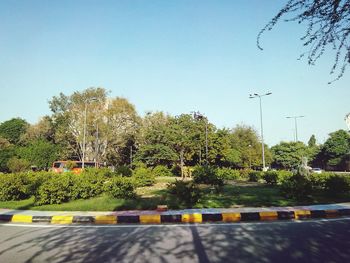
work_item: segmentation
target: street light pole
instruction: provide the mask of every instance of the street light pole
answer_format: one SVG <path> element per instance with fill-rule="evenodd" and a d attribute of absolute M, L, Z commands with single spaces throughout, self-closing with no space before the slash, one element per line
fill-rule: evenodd
<path fill-rule="evenodd" d="M 295 142 L 299 141 L 298 140 L 298 135 L 297 122 L 297 118 L 302 118 L 306 116 L 288 116 L 285 118 L 291 119 L 289 118 L 293 118 L 294 119 L 295 129 Z"/>
<path fill-rule="evenodd" d="M 197 111 L 198 112 L 193 112 L 193 117 L 196 119 L 201 120 L 205 119 L 205 156 L 206 164 L 208 164 L 208 122 L 204 115 Z"/>
<path fill-rule="evenodd" d="M 83 144 L 82 151 L 83 149 L 82 154 L 82 169 L 84 169 L 85 165 L 85 155 L 86 139 L 86 127 L 87 111 L 87 101 L 85 101 L 84 118 L 83 136 Z"/>
<path fill-rule="evenodd" d="M 88 102 L 97 101 L 97 98 L 90 98 L 85 100 L 84 117 L 83 137 L 82 157 L 82 169 L 84 169 L 85 165 L 85 160 L 86 142 L 86 130 L 87 112 L 87 106 Z"/>
<path fill-rule="evenodd" d="M 263 126 L 262 102 L 262 99 L 260 99 L 264 96 L 267 96 L 273 94 L 270 92 L 266 93 L 261 95 L 256 93 L 252 94 L 250 94 L 249 98 L 259 98 L 260 112 L 260 116 L 261 130 L 262 148 L 262 157 L 263 171 L 267 170 L 266 169 L 265 164 L 265 154 L 264 143 Z"/>

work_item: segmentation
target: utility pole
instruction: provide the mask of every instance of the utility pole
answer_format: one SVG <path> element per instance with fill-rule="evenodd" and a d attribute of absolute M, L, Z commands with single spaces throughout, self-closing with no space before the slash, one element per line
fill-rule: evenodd
<path fill-rule="evenodd" d="M 293 118 L 294 119 L 295 131 L 295 142 L 299 141 L 298 140 L 298 133 L 297 122 L 297 118 L 302 118 L 306 116 L 288 116 L 285 118 L 291 119 L 289 118 Z"/>
<path fill-rule="evenodd" d="M 262 159 L 263 171 L 266 171 L 265 162 L 265 156 L 264 143 L 263 126 L 263 121 L 262 106 L 262 102 L 261 98 L 264 96 L 267 96 L 273 94 L 270 92 L 266 93 L 261 95 L 256 93 L 252 94 L 249 95 L 249 98 L 259 98 L 260 112 L 260 116 L 261 130 L 262 148 Z"/>

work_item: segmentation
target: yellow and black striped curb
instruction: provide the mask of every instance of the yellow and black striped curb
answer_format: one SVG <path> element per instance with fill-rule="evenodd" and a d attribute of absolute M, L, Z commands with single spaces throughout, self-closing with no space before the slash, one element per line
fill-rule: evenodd
<path fill-rule="evenodd" d="M 280 220 L 291 220 L 296 219 L 298 220 L 314 218 L 333 218 L 345 216 L 350 216 L 350 208 L 345 209 L 327 210 L 285 210 L 273 211 L 251 212 L 235 212 L 209 213 L 155 214 L 125 215 L 104 215 L 86 216 L 66 215 L 40 216 L 20 214 L 0 214 L 0 221 L 4 222 L 21 223 L 39 223 L 62 224 L 129 224 L 133 223 L 138 224 L 151 224 L 174 223 L 195 223 L 218 222 L 236 222 L 257 221 Z"/>

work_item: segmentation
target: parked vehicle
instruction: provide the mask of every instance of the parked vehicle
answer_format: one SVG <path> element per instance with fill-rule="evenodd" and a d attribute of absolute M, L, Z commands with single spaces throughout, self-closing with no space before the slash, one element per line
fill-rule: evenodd
<path fill-rule="evenodd" d="M 323 172 L 321 168 L 313 168 L 312 167 L 311 172 L 315 173 L 320 174 Z"/>
<path fill-rule="evenodd" d="M 55 161 L 52 166 L 52 168 L 51 170 L 56 173 L 68 172 L 72 172 L 76 174 L 80 174 L 82 171 L 82 166 L 83 162 L 81 161 Z M 94 162 L 84 162 L 84 168 L 96 168 L 101 166 L 98 163 Z"/>

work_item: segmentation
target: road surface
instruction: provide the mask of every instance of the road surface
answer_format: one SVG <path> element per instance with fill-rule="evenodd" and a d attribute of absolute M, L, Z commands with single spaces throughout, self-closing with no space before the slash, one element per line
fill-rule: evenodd
<path fill-rule="evenodd" d="M 169 225 L 147 226 L 140 225 L 106 226 L 77 226 L 57 227 L 50 225 L 24 225 L 0 224 L 0 263 L 30 262 L 144 262 L 202 262 L 299 262 L 350 262 L 350 219 L 340 218 L 340 219 L 300 221 L 284 221 L 261 223 L 212 224 L 192 225 Z"/>

